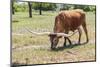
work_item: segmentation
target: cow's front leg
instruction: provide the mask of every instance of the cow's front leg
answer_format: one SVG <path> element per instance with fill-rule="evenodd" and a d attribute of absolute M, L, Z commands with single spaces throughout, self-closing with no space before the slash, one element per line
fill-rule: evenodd
<path fill-rule="evenodd" d="M 70 39 L 68 37 L 64 37 L 64 45 L 66 48 L 66 38 L 68 40 L 70 45 L 72 44 Z"/>
<path fill-rule="evenodd" d="M 67 37 L 67 39 L 70 45 L 72 45 L 72 44 L 71 40 Z"/>

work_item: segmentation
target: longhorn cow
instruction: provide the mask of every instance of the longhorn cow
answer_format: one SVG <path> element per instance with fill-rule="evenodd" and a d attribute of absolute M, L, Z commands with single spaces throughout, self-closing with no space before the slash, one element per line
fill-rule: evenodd
<path fill-rule="evenodd" d="M 82 32 L 80 26 L 82 26 L 84 31 L 86 35 L 87 41 L 86 39 L 86 43 L 89 41 L 88 36 L 88 32 L 86 26 L 86 19 L 85 12 L 84 11 L 80 9 L 75 9 L 77 10 L 71 10 L 67 11 L 66 9 L 66 11 L 62 11 L 56 16 L 55 20 L 54 29 L 54 33 L 63 33 L 68 34 L 69 32 L 70 31 L 75 32 L 73 31 L 78 30 L 79 34 L 79 37 L 78 44 L 80 44 L 81 36 Z M 50 34 L 51 48 L 52 49 L 54 49 L 58 43 L 60 37 L 61 39 L 61 36 L 59 36 Z M 64 37 L 64 46 L 66 46 L 66 38 L 68 40 L 70 44 L 72 44 L 70 39 L 68 37 Z"/>
<path fill-rule="evenodd" d="M 88 36 L 88 32 L 86 26 L 86 19 L 85 12 L 84 11 L 80 9 L 75 9 L 77 10 L 71 10 L 67 11 L 69 10 L 61 11 L 55 18 L 55 22 L 53 32 L 54 33 L 46 32 L 41 33 L 33 32 L 28 29 L 27 30 L 32 33 L 38 35 L 49 35 L 51 44 L 51 49 L 55 49 L 59 41 L 59 37 L 60 39 L 63 35 L 64 39 L 64 46 L 66 46 L 66 38 L 68 40 L 70 44 L 72 44 L 70 39 L 68 38 L 77 32 L 79 32 L 79 35 L 78 44 L 80 44 L 81 37 L 82 31 L 80 27 L 82 26 L 86 36 L 86 43 L 89 41 Z M 72 34 L 68 34 L 71 30 L 73 33 Z"/>

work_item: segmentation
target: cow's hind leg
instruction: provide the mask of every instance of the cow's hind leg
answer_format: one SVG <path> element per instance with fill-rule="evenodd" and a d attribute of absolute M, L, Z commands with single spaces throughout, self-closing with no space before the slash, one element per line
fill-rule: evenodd
<path fill-rule="evenodd" d="M 87 44 L 89 40 L 88 37 L 88 32 L 86 27 L 86 23 L 85 21 L 82 25 L 83 28 L 86 35 L 87 40 L 86 41 Z"/>
<path fill-rule="evenodd" d="M 64 44 L 63 44 L 65 48 L 66 46 L 66 37 L 64 37 Z"/>
<path fill-rule="evenodd" d="M 80 44 L 82 32 L 81 28 L 78 28 L 79 36 L 78 44 Z"/>
<path fill-rule="evenodd" d="M 69 44 L 72 44 L 70 39 L 68 37 L 64 37 L 64 45 L 66 48 L 66 38 L 69 42 Z"/>

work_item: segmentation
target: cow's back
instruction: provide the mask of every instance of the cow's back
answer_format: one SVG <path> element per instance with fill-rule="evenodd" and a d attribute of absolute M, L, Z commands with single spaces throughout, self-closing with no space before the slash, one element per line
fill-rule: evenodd
<path fill-rule="evenodd" d="M 79 27 L 85 19 L 85 13 L 81 10 L 73 10 L 69 11 L 64 11 L 60 12 L 58 16 L 59 16 L 60 20 L 62 21 L 61 24 L 63 25 L 64 29 L 68 31 L 68 30 L 72 30 L 73 31 Z"/>

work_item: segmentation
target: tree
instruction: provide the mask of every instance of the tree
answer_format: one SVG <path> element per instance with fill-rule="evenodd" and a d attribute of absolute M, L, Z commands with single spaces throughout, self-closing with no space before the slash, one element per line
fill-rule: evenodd
<path fill-rule="evenodd" d="M 32 18 L 32 5 L 29 1 L 28 3 L 29 9 L 29 17 Z"/>
<path fill-rule="evenodd" d="M 61 4 L 61 9 L 59 10 L 69 10 L 70 9 L 70 5 L 66 4 Z"/>
<path fill-rule="evenodd" d="M 11 4 L 12 10 L 12 14 L 15 14 L 14 2 L 16 0 L 11 0 Z"/>
<path fill-rule="evenodd" d="M 91 11 L 90 6 L 88 5 L 74 5 L 74 9 L 82 9 L 87 12 L 87 11 Z"/>
<path fill-rule="evenodd" d="M 39 15 L 42 15 L 42 3 L 40 3 L 39 6 Z"/>
<path fill-rule="evenodd" d="M 42 15 L 42 11 L 47 11 L 51 10 L 52 11 L 56 9 L 57 8 L 56 4 L 48 3 L 43 3 L 39 2 L 41 3 L 34 3 L 32 4 L 32 8 L 35 10 L 39 10 L 39 15 Z"/>

